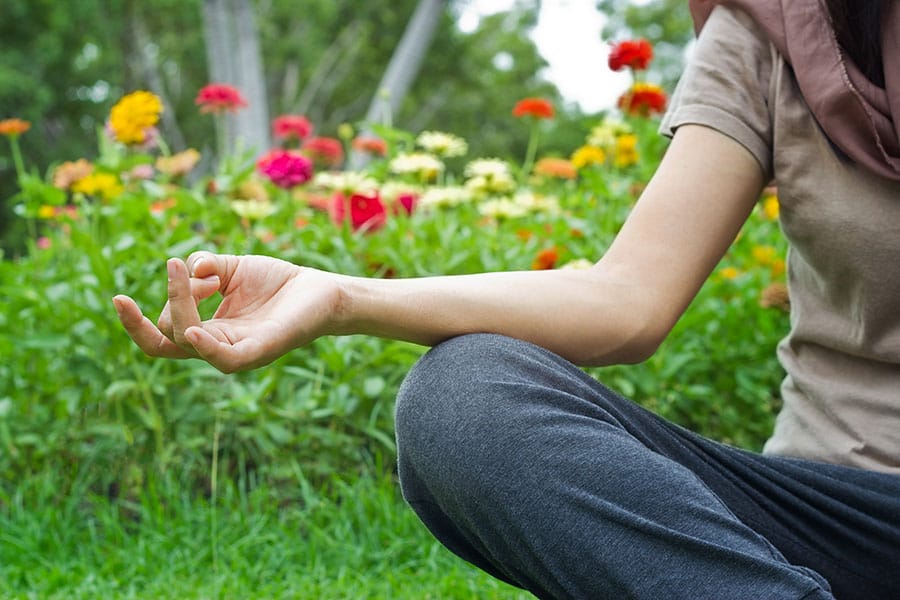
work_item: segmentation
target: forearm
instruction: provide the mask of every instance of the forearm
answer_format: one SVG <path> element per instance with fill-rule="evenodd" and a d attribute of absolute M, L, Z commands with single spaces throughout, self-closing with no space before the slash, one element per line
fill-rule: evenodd
<path fill-rule="evenodd" d="M 482 332 L 497 333 L 529 341 L 555 352 L 577 364 L 590 365 L 636 362 L 648 357 L 659 342 L 658 328 L 653 326 L 648 294 L 636 286 L 618 282 L 595 268 L 590 270 L 561 270 L 493 273 L 391 280 L 387 279 L 344 278 L 344 302 L 339 333 L 350 334 L 360 333 L 430 345 L 458 335 Z"/>

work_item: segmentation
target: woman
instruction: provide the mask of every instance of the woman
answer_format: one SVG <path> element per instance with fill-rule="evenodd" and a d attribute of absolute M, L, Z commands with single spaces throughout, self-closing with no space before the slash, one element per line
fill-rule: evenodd
<path fill-rule="evenodd" d="M 691 3 L 702 32 L 662 128 L 673 140 L 662 163 L 608 253 L 589 271 L 547 271 L 396 280 L 370 280 L 320 272 L 262 256 L 234 257 L 202 252 L 168 262 L 169 300 L 156 328 L 127 296 L 114 299 L 121 321 L 138 345 L 150 355 L 177 358 L 196 356 L 227 372 L 260 366 L 321 335 L 363 333 L 434 345 L 406 378 L 398 399 L 397 424 L 400 477 L 406 499 L 436 536 L 458 555 L 505 580 L 547 598 L 900 598 L 900 357 L 900 71 L 900 10 L 893 0 L 857 4 L 854 0 L 735 0 Z M 712 442 L 665 421 L 606 389 L 574 366 L 642 361 L 654 352 L 729 246 L 767 183 L 775 177 L 779 185 L 783 227 L 791 242 L 792 330 L 778 350 L 786 371 L 783 411 L 762 455 Z M 194 301 L 218 291 L 225 296 L 215 318 L 201 323 Z"/>

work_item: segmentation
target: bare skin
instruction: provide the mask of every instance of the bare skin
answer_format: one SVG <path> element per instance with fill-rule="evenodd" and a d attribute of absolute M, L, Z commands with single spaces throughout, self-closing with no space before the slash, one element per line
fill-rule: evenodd
<path fill-rule="evenodd" d="M 262 256 L 231 256 L 198 251 L 185 260 L 168 259 L 168 299 L 157 324 L 145 317 L 133 299 L 119 294 L 113 300 L 121 322 L 136 344 L 149 356 L 172 358 L 201 358 L 225 373 L 257 368 L 323 335 L 367 334 L 431 345 L 453 336 L 477 332 L 493 332 L 531 341 L 584 366 L 640 361 L 653 354 L 729 246 L 752 209 L 765 182 L 761 168 L 749 152 L 731 138 L 705 127 L 688 125 L 679 128 L 662 163 L 609 251 L 591 269 L 580 271 L 532 271 L 390 280 L 368 279 L 329 273 Z M 212 319 L 201 321 L 197 302 L 218 292 L 224 297 Z"/>

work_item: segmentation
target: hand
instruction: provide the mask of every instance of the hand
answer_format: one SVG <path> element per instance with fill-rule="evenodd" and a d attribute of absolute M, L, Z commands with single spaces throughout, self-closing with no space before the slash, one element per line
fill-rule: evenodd
<path fill-rule="evenodd" d="M 168 299 L 156 326 L 143 314 L 132 298 L 120 294 L 113 299 L 120 320 L 131 338 L 148 356 L 173 358 L 199 357 L 226 373 L 254 368 L 267 364 L 289 351 L 327 333 L 333 333 L 341 305 L 342 290 L 337 276 L 265 256 L 233 256 L 199 252 L 191 255 L 186 263 L 174 257 L 167 262 L 168 280 Z M 211 319 L 202 322 L 197 307 L 200 300 L 217 292 L 224 298 Z"/>

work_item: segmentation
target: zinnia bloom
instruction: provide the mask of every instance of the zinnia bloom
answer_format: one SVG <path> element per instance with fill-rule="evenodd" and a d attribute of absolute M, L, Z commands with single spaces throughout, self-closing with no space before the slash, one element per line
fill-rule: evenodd
<path fill-rule="evenodd" d="M 303 151 L 316 162 L 331 167 L 338 167 L 343 161 L 344 157 L 343 146 L 339 139 L 328 137 L 313 137 L 306 140 L 302 147 Z"/>
<path fill-rule="evenodd" d="M 306 182 L 312 177 L 313 171 L 312 162 L 306 157 L 295 151 L 280 149 L 273 149 L 257 161 L 257 169 L 276 185 L 283 188 L 291 188 Z"/>
<path fill-rule="evenodd" d="M 776 195 L 772 194 L 765 197 L 762 202 L 762 209 L 764 217 L 769 220 L 776 220 L 779 218 L 780 208 L 778 199 Z"/>
<path fill-rule="evenodd" d="M 352 146 L 354 150 L 370 154 L 381 156 L 385 156 L 388 150 L 387 143 L 382 139 L 377 137 L 359 136 L 352 141 Z"/>
<path fill-rule="evenodd" d="M 625 92 L 618 100 L 618 107 L 629 114 L 636 115 L 647 116 L 652 113 L 661 113 L 665 110 L 667 99 L 665 92 L 659 86 L 652 84 L 639 82 L 634 84 L 631 89 Z"/>
<path fill-rule="evenodd" d="M 462 138 L 453 134 L 449 133 L 434 131 L 425 131 L 418 136 L 416 143 L 423 149 L 440 157 L 448 158 L 465 155 L 468 150 L 467 142 Z"/>
<path fill-rule="evenodd" d="M 235 112 L 239 109 L 247 106 L 247 102 L 238 89 L 230 85 L 217 83 L 212 83 L 201 88 L 195 100 L 195 104 L 200 106 L 200 113 L 221 113 L 226 111 Z"/>
<path fill-rule="evenodd" d="M 52 179 L 52 185 L 57 188 L 67 190 L 77 181 L 91 174 L 95 167 L 85 159 L 80 159 L 76 161 L 67 161 L 60 164 L 54 169 Z"/>
<path fill-rule="evenodd" d="M 552 103 L 546 99 L 530 97 L 520 100 L 513 109 L 512 114 L 516 117 L 531 116 L 540 119 L 549 119 L 554 117 L 555 113 L 554 107 Z"/>
<path fill-rule="evenodd" d="M 31 122 L 16 118 L 9 118 L 11 119 L 0 120 L 0 135 L 11 137 L 18 136 L 28 131 L 31 126 Z"/>
<path fill-rule="evenodd" d="M 575 166 L 568 160 L 561 158 L 546 157 L 537 161 L 534 168 L 534 174 L 565 179 L 574 179 L 577 174 Z"/>
<path fill-rule="evenodd" d="M 439 173 L 443 171 L 445 167 L 444 163 L 431 154 L 414 152 L 397 156 L 390 162 L 389 168 L 391 172 L 401 175 L 407 174 L 416 176 L 423 181 L 429 181 L 435 179 Z"/>
<path fill-rule="evenodd" d="M 534 270 L 544 270 L 553 269 L 559 258 L 559 250 L 555 247 L 551 247 L 542 250 L 537 253 L 531 267 Z"/>
<path fill-rule="evenodd" d="M 332 220 L 337 224 L 341 224 L 349 217 L 351 227 L 354 232 L 363 229 L 368 232 L 376 230 L 383 226 L 387 217 L 387 211 L 378 194 L 365 195 L 357 193 L 351 195 L 349 199 L 341 193 L 336 193 L 333 198 L 330 212 Z"/>
<path fill-rule="evenodd" d="M 156 169 L 162 173 L 169 176 L 181 176 L 190 172 L 199 162 L 201 155 L 197 150 L 191 148 L 167 157 L 159 157 L 156 162 Z"/>
<path fill-rule="evenodd" d="M 643 70 L 647 68 L 653 57 L 653 49 L 650 43 L 645 39 L 640 39 L 636 40 L 628 40 L 622 41 L 612 46 L 608 59 L 609 68 L 614 71 L 619 71 L 626 67 L 635 70 Z"/>
<path fill-rule="evenodd" d="M 123 188 L 117 177 L 109 173 L 94 173 L 80 179 L 71 186 L 72 192 L 79 192 L 89 196 L 101 197 L 106 200 L 110 200 L 122 194 Z"/>
<path fill-rule="evenodd" d="M 632 134 L 618 136 L 615 147 L 614 165 L 618 168 L 625 168 L 635 164 L 639 161 L 639 155 L 637 149 L 637 137 Z"/>
<path fill-rule="evenodd" d="M 606 160 L 606 154 L 602 148 L 590 145 L 584 145 L 576 150 L 572 155 L 570 160 L 576 169 L 581 169 L 591 165 L 603 165 Z"/>
<path fill-rule="evenodd" d="M 147 91 L 136 91 L 121 98 L 111 109 L 108 125 L 115 139 L 120 142 L 129 145 L 137 145 L 146 143 L 155 132 L 154 127 L 158 122 L 163 109 L 163 104 L 159 97 Z"/>
<path fill-rule="evenodd" d="M 282 139 L 287 139 L 302 140 L 309 136 L 313 130 L 313 125 L 304 115 L 282 115 L 274 119 L 272 123 L 273 134 L 275 138 Z"/>

